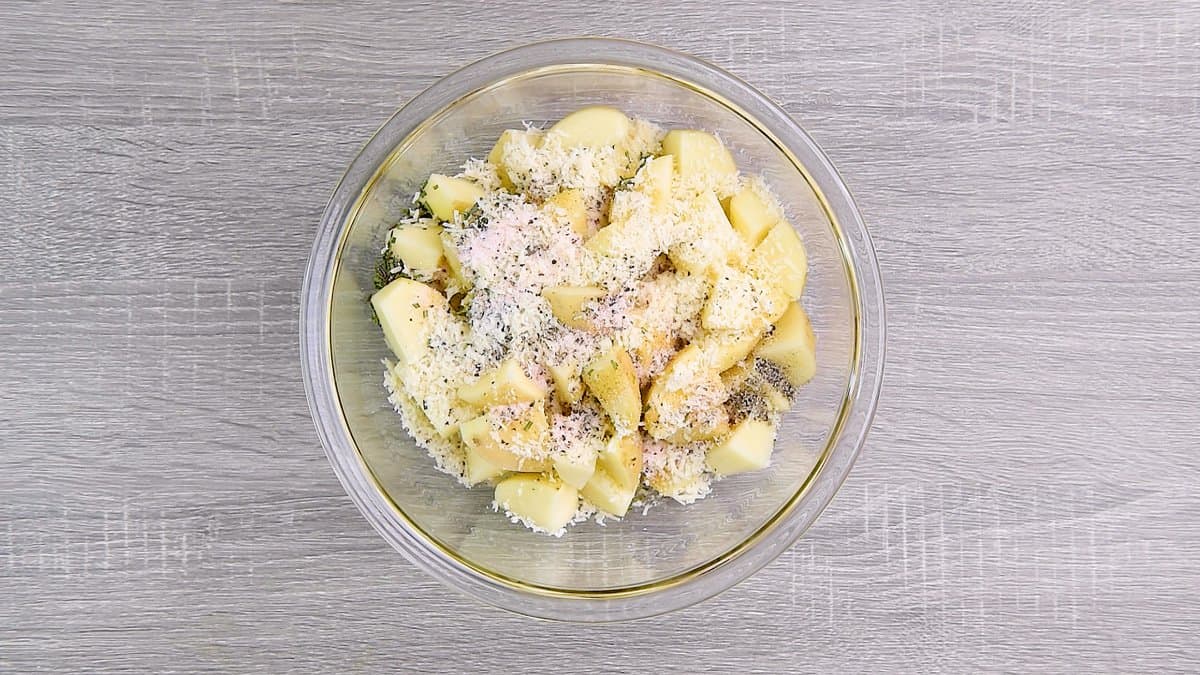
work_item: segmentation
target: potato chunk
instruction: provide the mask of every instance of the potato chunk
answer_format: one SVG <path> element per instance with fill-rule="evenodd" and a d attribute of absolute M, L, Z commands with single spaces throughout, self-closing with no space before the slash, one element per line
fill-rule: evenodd
<path fill-rule="evenodd" d="M 612 438 L 599 456 L 595 472 L 581 490 L 582 496 L 599 509 L 616 517 L 624 517 L 640 483 L 643 458 L 643 450 L 636 433 Z"/>
<path fill-rule="evenodd" d="M 616 108 L 605 106 L 595 106 L 581 109 L 567 115 L 547 130 L 547 138 L 557 138 L 564 148 L 571 148 L 581 146 L 595 148 L 620 145 L 629 137 L 632 122 L 625 114 Z"/>
<path fill-rule="evenodd" d="M 466 403 L 482 407 L 489 407 L 542 400 L 547 393 L 543 386 L 529 378 L 515 359 L 507 359 L 495 370 L 480 377 L 474 383 L 458 388 L 457 395 Z"/>
<path fill-rule="evenodd" d="M 578 404 L 582 398 L 584 390 L 579 367 L 574 364 L 556 364 L 547 366 L 556 392 L 560 401 L 571 406 Z"/>
<path fill-rule="evenodd" d="M 566 483 L 578 489 L 582 489 L 592 476 L 597 468 L 597 460 L 602 444 L 598 439 L 585 439 L 568 448 L 561 449 L 553 455 L 552 462 L 556 473 Z"/>
<path fill-rule="evenodd" d="M 391 231 L 389 248 L 393 255 L 400 258 L 408 269 L 415 270 L 428 274 L 441 267 L 443 256 L 443 247 L 441 237 L 442 227 L 434 225 L 430 227 L 408 226 L 397 228 Z"/>
<path fill-rule="evenodd" d="M 730 475 L 762 469 L 769 465 L 775 439 L 775 426 L 768 422 L 755 419 L 746 419 L 736 425 L 727 438 L 710 450 L 707 456 L 707 463 L 712 470 L 723 475 Z"/>
<path fill-rule="evenodd" d="M 727 212 L 732 226 L 750 247 L 754 247 L 758 245 L 772 228 L 779 222 L 778 214 L 773 213 L 769 206 L 755 190 L 748 187 L 742 189 L 731 198 L 728 203 Z"/>
<path fill-rule="evenodd" d="M 705 274 L 715 268 L 720 268 L 730 263 L 739 264 L 748 256 L 749 250 L 746 244 L 732 228 L 715 193 L 707 191 L 692 199 L 689 206 L 688 217 L 682 221 L 684 225 L 678 233 L 677 241 L 670 246 L 667 256 L 678 269 L 695 274 Z"/>
<path fill-rule="evenodd" d="M 478 453 L 483 459 L 502 470 L 511 471 L 536 472 L 549 470 L 551 464 L 545 453 L 548 440 L 548 425 L 543 408 L 540 404 L 534 404 L 527 413 L 496 427 L 492 419 L 485 415 L 460 424 L 460 434 L 467 449 Z"/>
<path fill-rule="evenodd" d="M 717 137 L 709 133 L 695 130 L 671 130 L 665 136 L 662 143 L 663 153 L 674 157 L 677 171 L 681 177 L 690 177 L 700 174 L 706 174 L 729 177 L 737 175 L 737 167 L 732 156 Z"/>
<path fill-rule="evenodd" d="M 575 189 L 567 189 L 561 191 L 546 201 L 544 207 L 557 220 L 564 223 L 582 238 L 587 237 L 590 233 L 589 219 L 586 205 L 582 191 Z"/>
<path fill-rule="evenodd" d="M 575 488 L 549 476 L 541 475 L 515 475 L 501 481 L 496 485 L 495 498 L 497 505 L 509 512 L 548 532 L 557 532 L 567 525 L 574 517 L 578 509 L 578 492 Z"/>
<path fill-rule="evenodd" d="M 509 130 L 503 131 L 486 158 L 489 163 L 496 167 L 497 174 L 504 188 L 511 190 L 515 187 L 509 172 L 510 168 L 505 160 L 505 155 L 511 146 L 521 143 L 526 143 L 535 148 L 539 143 L 541 132 L 536 130 Z"/>
<path fill-rule="evenodd" d="M 428 351 L 427 342 L 431 313 L 449 314 L 447 300 L 435 289 L 425 284 L 405 278 L 398 278 L 372 295 L 371 302 L 383 330 L 386 342 L 396 356 L 403 362 L 412 362 L 420 358 Z"/>
<path fill-rule="evenodd" d="M 493 464 L 477 451 L 467 446 L 465 450 L 465 469 L 464 480 L 471 486 L 498 478 L 504 474 L 505 470 Z"/>
<path fill-rule="evenodd" d="M 749 330 L 775 323 L 786 310 L 791 299 L 784 291 L 775 285 L 735 269 L 725 268 L 714 275 L 712 290 L 701 314 L 701 323 L 704 328 L 712 330 Z"/>
<path fill-rule="evenodd" d="M 746 271 L 761 279 L 769 281 L 777 285 L 787 293 L 791 299 L 799 299 L 804 289 L 808 269 L 806 252 L 800 237 L 788 222 L 780 222 L 772 228 L 760 244 L 755 248 L 746 264 Z"/>
<path fill-rule="evenodd" d="M 584 311 L 588 304 L 605 297 L 607 293 L 604 289 L 597 286 L 559 286 L 543 288 L 542 295 L 549 304 L 552 312 L 557 319 L 568 327 L 583 330 L 592 330 L 593 326 L 587 317 Z"/>
<path fill-rule="evenodd" d="M 784 372 L 792 385 L 798 387 L 806 383 L 814 376 L 816 368 L 815 338 L 809 318 L 799 302 L 792 304 L 784 315 L 777 322 L 773 333 L 763 341 L 757 352 L 757 356 L 777 364 Z"/>
<path fill-rule="evenodd" d="M 614 345 L 610 350 L 601 353 L 585 366 L 583 373 L 583 381 L 600 402 L 601 406 L 609 416 L 619 433 L 630 433 L 636 430 L 641 414 L 641 399 L 636 372 L 629 354 L 621 347 Z"/>
<path fill-rule="evenodd" d="M 466 213 L 485 192 L 482 187 L 468 180 L 437 174 L 431 174 L 422 191 L 422 199 L 435 217 L 445 221 L 451 221 L 455 212 Z"/>

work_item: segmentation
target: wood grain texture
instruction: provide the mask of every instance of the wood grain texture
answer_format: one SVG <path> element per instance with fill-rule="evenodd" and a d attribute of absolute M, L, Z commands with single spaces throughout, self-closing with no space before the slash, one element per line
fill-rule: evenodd
<path fill-rule="evenodd" d="M 5 3 L 0 12 L 0 440 L 0 672 L 477 670 L 584 671 L 1195 671 L 1200 669 L 1200 411 L 1200 225 L 1200 9 L 1193 3 L 884 3 L 875 8 L 824 5 L 621 2 L 592 8 L 515 3 L 178 3 L 169 8 L 122 2 Z M 771 95 L 806 126 L 846 176 L 875 238 L 888 296 L 889 358 L 883 399 L 867 449 L 843 491 L 805 539 L 752 579 L 700 607 L 634 624 L 579 627 L 526 620 L 461 599 L 391 552 L 350 505 L 318 446 L 300 384 L 296 323 L 300 277 L 320 212 L 341 170 L 366 137 L 396 106 L 451 69 L 496 50 L 543 37 L 612 33 L 683 49 L 728 68 Z"/>

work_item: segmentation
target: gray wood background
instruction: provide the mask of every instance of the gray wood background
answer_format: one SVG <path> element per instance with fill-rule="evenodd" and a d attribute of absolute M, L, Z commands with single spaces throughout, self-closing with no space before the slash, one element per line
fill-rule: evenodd
<path fill-rule="evenodd" d="M 1200 667 L 1200 355 L 1200 6 L 1187 2 L 1047 2 L 756 4 L 618 2 L 585 9 L 572 3 L 240 3 L 4 2 L 0 14 L 0 671 L 360 671 L 375 670 L 784 671 L 1197 671 Z M 752 580 L 697 608 L 634 624 L 583 627 L 526 620 L 463 599 L 420 573 L 378 538 L 343 494 L 315 438 L 301 386 L 297 341 L 298 287 L 318 217 L 339 174 L 370 132 L 398 106 L 444 73 L 488 53 L 541 37 L 614 33 L 686 50 L 734 71 L 778 101 L 810 130 L 847 177 L 874 235 L 889 297 L 889 366 L 875 430 L 849 482 L 810 534 Z"/>

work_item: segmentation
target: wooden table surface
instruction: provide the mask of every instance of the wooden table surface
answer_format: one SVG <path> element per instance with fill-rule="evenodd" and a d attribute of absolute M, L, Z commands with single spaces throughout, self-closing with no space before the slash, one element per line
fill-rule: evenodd
<path fill-rule="evenodd" d="M 76 2 L 0 5 L 0 553 L 0 671 L 671 671 L 1197 671 L 1200 667 L 1200 169 L 1200 6 L 1189 2 L 1033 2 L 796 4 L 651 3 L 452 3 Z M 398 106 L 442 75 L 488 53 L 539 38 L 612 33 L 686 50 L 737 73 L 779 102 L 807 128 L 844 173 L 873 232 L 887 291 L 890 358 L 875 428 L 848 483 L 809 535 L 749 581 L 698 607 L 640 623 L 583 627 L 528 620 L 466 600 L 415 569 L 372 531 L 339 486 L 315 437 L 301 384 L 297 339 L 298 288 L 318 219 L 337 177 L 372 130 Z"/>

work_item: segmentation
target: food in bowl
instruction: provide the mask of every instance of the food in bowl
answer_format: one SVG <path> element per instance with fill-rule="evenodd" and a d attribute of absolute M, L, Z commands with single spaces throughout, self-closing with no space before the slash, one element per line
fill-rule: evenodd
<path fill-rule="evenodd" d="M 707 496 L 717 478 L 767 467 L 780 417 L 815 370 L 815 337 L 800 300 L 808 273 L 805 249 L 764 180 L 741 172 L 718 136 L 705 130 L 665 130 L 608 106 L 582 108 L 543 130 L 532 126 L 503 132 L 486 159 L 469 159 L 457 176 L 431 174 L 405 217 L 387 232 L 371 303 L 396 361 L 386 361 L 384 384 L 406 430 L 443 470 L 467 486 L 493 484 L 496 508 L 536 531 L 561 535 L 569 525 L 594 518 L 624 517 L 634 505 L 646 508 L 664 496 L 686 504 Z"/>

